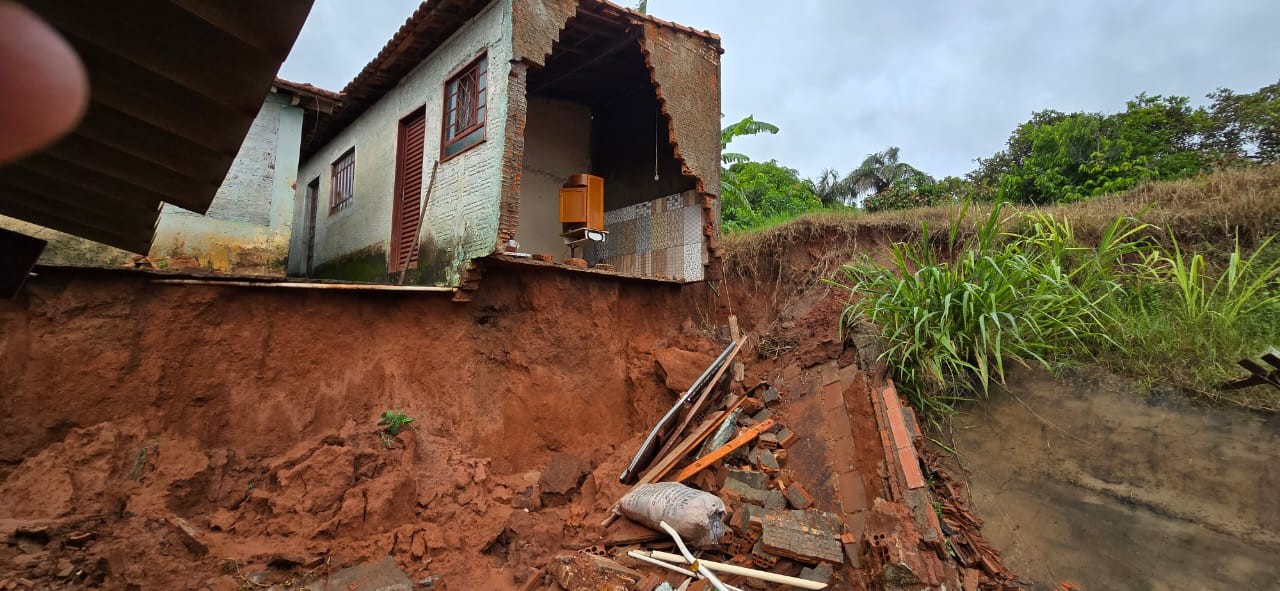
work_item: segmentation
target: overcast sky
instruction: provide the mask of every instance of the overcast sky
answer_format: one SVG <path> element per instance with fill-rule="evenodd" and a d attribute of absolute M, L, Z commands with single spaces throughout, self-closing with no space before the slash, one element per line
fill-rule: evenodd
<path fill-rule="evenodd" d="M 728 121 L 750 114 L 781 126 L 781 134 L 737 140 L 732 148 L 760 160 L 775 159 L 809 177 L 830 166 L 846 173 L 868 153 L 894 144 L 902 148 L 901 158 L 934 175 L 962 174 L 974 168 L 973 159 L 999 150 L 1012 129 L 1034 111 L 1049 108 L 1065 111 L 1115 111 L 1137 93 L 1185 95 L 1199 101 L 1218 86 L 1249 92 L 1280 79 L 1280 0 L 1006 0 L 891 0 L 865 1 L 649 0 L 649 14 L 720 34 L 723 39 L 723 111 Z M 376 53 L 419 3 L 415 0 L 318 0 L 280 76 L 337 90 L 344 86 Z"/>

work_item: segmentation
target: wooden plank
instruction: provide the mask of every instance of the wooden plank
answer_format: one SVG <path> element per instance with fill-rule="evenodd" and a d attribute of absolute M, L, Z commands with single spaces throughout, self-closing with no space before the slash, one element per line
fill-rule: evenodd
<path fill-rule="evenodd" d="M 729 315 L 728 322 L 730 330 L 731 338 L 736 342 L 741 340 L 741 336 L 737 318 L 736 315 Z"/>
<path fill-rule="evenodd" d="M 745 445 L 773 427 L 775 423 L 772 418 L 766 420 L 747 429 L 734 439 L 691 464 L 678 473 L 671 481 L 682 482 L 704 469 L 721 460 L 729 454 Z"/>
<path fill-rule="evenodd" d="M 714 433 L 727 417 L 745 402 L 746 397 L 740 397 L 723 412 L 701 425 L 695 433 L 680 444 L 669 454 L 661 459 L 645 476 L 649 478 L 648 482 L 655 482 L 661 480 L 680 460 Z"/>
<path fill-rule="evenodd" d="M 745 342 L 745 339 L 737 341 L 731 353 L 720 366 L 713 378 L 703 385 L 702 393 L 695 401 L 693 406 L 678 427 L 672 432 L 668 441 L 658 452 L 657 457 L 662 457 L 669 453 L 677 440 L 693 420 L 705 407 L 715 387 L 733 361 Z"/>
<path fill-rule="evenodd" d="M 673 448 L 671 452 L 657 460 L 637 481 L 636 486 L 657 481 L 672 469 L 679 459 L 687 455 L 690 451 L 714 432 L 718 424 L 722 423 L 725 416 L 722 412 L 717 414 L 701 423 L 693 434 L 686 438 Z"/>

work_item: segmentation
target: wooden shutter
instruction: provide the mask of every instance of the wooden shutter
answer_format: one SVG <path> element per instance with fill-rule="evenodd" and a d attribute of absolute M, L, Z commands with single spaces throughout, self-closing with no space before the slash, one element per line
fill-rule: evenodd
<path fill-rule="evenodd" d="M 416 247 L 416 237 L 420 228 L 422 212 L 425 205 L 422 201 L 425 125 L 425 107 L 400 121 L 395 180 L 396 193 L 393 211 L 392 238 L 392 257 L 388 270 L 395 272 L 416 266 L 419 251 Z"/>

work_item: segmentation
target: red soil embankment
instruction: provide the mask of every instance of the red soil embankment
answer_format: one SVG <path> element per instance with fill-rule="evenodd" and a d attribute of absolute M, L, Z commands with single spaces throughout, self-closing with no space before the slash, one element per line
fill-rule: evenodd
<path fill-rule="evenodd" d="M 96 517 L 76 527 L 97 534 L 88 552 L 14 555 L 0 548 L 0 571 L 55 574 L 69 564 L 114 588 L 201 589 L 207 580 L 240 585 L 235 568 L 262 568 L 271 555 L 332 556 L 335 563 L 392 554 L 410 575 L 440 574 L 465 588 L 507 588 L 536 560 L 582 540 L 589 514 L 603 515 L 618 490 L 616 477 L 635 437 L 647 430 L 673 399 L 655 369 L 654 354 L 671 347 L 714 354 L 718 348 L 694 329 L 693 307 L 677 286 L 625 282 L 560 272 L 491 270 L 475 301 L 463 307 L 438 294 L 316 291 L 151 284 L 146 276 L 117 272 L 45 271 L 16 302 L 0 302 L 0 514 L 0 531 L 17 522 Z M 546 478 L 540 472 L 557 452 L 582 464 L 566 481 L 582 490 L 571 505 L 525 514 L 511 502 Z M 397 407 L 416 419 L 413 430 L 387 442 L 377 437 L 379 412 Z M 496 539 L 506 524 L 507 533 L 523 530 L 522 540 Z M 195 531 L 199 544 L 190 544 L 183 522 Z"/>

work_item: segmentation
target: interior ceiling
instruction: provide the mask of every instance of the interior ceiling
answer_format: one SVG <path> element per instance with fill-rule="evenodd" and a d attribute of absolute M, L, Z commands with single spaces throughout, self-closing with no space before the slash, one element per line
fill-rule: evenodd
<path fill-rule="evenodd" d="M 652 86 L 639 42 L 642 28 L 625 20 L 606 16 L 597 11 L 600 5 L 582 2 L 576 15 L 568 21 L 544 66 L 529 72 L 527 82 L 527 94 L 532 97 L 542 97 L 572 101 L 598 108 L 638 92 L 653 92 Z"/>
<path fill-rule="evenodd" d="M 89 72 L 91 98 L 86 117 L 74 132 L 48 149 L 0 169 L 0 213 L 137 253 L 148 252 L 162 204 L 167 202 L 201 214 L 207 210 L 311 9 L 312 0 L 273 0 L 269 2 L 227 2 L 223 0 L 119 0 L 91 2 L 56 0 L 23 0 L 26 5 L 60 31 L 74 47 Z"/>

